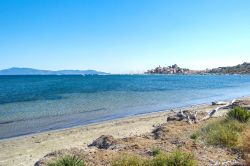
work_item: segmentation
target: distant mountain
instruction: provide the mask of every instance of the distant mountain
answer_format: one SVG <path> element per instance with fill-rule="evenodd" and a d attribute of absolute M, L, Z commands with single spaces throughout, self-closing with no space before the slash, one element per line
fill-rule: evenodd
<path fill-rule="evenodd" d="M 45 70 L 41 70 L 29 68 L 21 68 L 13 67 L 8 69 L 0 70 L 0 75 L 106 75 L 110 73 L 108 73 L 92 70 L 63 70 L 55 71 Z"/>
<path fill-rule="evenodd" d="M 246 63 L 245 61 L 245 63 L 234 66 L 228 67 L 221 67 L 212 69 L 207 71 L 207 73 L 223 74 L 250 74 L 250 63 Z"/>

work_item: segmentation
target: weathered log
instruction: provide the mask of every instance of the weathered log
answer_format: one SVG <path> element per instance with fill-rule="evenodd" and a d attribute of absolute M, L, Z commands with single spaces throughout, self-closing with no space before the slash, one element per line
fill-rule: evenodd
<path fill-rule="evenodd" d="M 222 106 L 220 106 L 209 112 L 206 116 L 201 119 L 201 121 L 206 120 L 212 117 L 213 117 L 213 115 L 221 109 L 225 108 L 233 104 L 236 100 L 231 100 L 233 101 L 229 102 L 226 104 Z"/>
<path fill-rule="evenodd" d="M 198 123 L 200 121 L 206 120 L 214 116 L 214 114 L 220 110 L 221 109 L 227 108 L 229 106 L 233 104 L 236 100 L 232 100 L 231 102 L 213 102 L 218 104 L 216 105 L 219 105 L 221 106 L 219 106 L 213 110 L 209 112 L 208 113 L 207 115 L 199 120 L 197 117 L 197 111 L 196 111 L 193 113 L 192 113 L 189 111 L 185 110 L 181 110 L 174 116 L 169 116 L 167 119 L 167 121 L 181 121 L 185 119 L 190 124 L 194 123 Z M 219 104 L 223 104 L 225 105 L 221 105 Z M 172 112 L 174 112 L 173 109 Z"/>
<path fill-rule="evenodd" d="M 169 116 L 168 118 L 167 116 L 167 121 L 180 121 L 184 119 L 176 116 Z"/>
<path fill-rule="evenodd" d="M 220 101 L 216 102 L 212 102 L 212 105 L 224 105 L 228 104 L 228 102 Z"/>
<path fill-rule="evenodd" d="M 192 124 L 194 120 L 195 124 L 197 120 L 196 115 L 197 117 L 197 112 L 196 112 L 193 114 L 192 115 L 189 111 L 185 110 L 186 111 L 181 110 L 174 116 L 169 116 L 167 119 L 167 121 L 181 121 L 185 119 L 186 119 L 189 124 Z"/>

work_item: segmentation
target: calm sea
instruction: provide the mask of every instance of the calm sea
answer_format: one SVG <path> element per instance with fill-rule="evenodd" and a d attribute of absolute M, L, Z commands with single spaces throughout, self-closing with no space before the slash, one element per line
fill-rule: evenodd
<path fill-rule="evenodd" d="M 45 131 L 70 127 L 98 122 L 128 116 L 158 111 L 197 104 L 207 103 L 213 101 L 231 99 L 244 96 L 250 96 L 250 75 L 207 75 L 203 76 L 199 75 L 122 75 L 90 76 L 82 76 L 0 76 L 0 139 Z"/>

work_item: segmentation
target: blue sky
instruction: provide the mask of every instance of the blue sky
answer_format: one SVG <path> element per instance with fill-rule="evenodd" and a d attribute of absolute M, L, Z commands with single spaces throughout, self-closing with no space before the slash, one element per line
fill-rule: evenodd
<path fill-rule="evenodd" d="M 187 67 L 193 69 L 203 69 L 221 66 L 234 65 L 246 61 L 250 62 L 250 0 L 80 0 L 0 0 L 0 69 L 12 67 L 27 67 L 56 70 L 61 69 L 94 69 L 114 73 L 137 73 L 159 65 L 166 66 L 176 63 L 183 67 Z"/>

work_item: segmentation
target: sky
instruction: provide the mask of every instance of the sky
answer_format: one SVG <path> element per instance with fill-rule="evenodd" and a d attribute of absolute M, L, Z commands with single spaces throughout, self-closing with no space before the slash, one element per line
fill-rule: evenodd
<path fill-rule="evenodd" d="M 202 69 L 234 65 L 246 62 L 250 62 L 250 0 L 0 0 L 0 69 L 15 67 L 28 67 L 40 69 L 56 70 L 67 69 L 93 69 L 113 73 L 139 73 L 157 66 L 168 66 L 176 63 L 181 67 L 193 69 Z"/>

